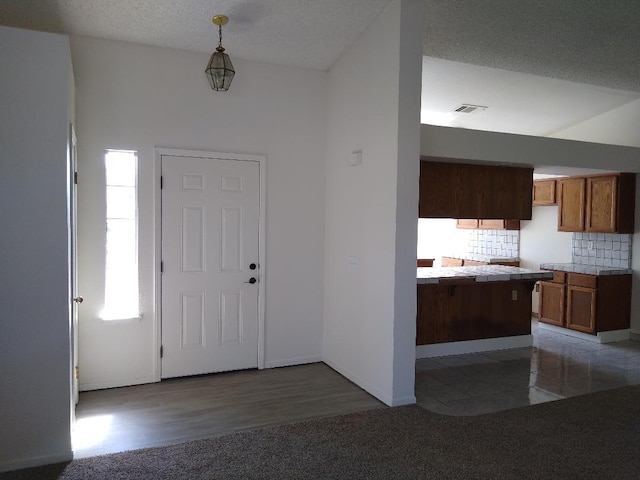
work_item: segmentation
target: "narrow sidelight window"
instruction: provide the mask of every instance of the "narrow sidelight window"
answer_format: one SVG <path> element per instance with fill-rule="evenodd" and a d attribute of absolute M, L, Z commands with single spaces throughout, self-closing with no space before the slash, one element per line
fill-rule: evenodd
<path fill-rule="evenodd" d="M 140 305 L 138 267 L 138 244 L 137 159 L 137 151 L 107 150 L 105 157 L 106 177 L 106 243 L 105 306 L 101 316 L 105 320 L 116 320 L 136 318 L 140 317 Z"/>

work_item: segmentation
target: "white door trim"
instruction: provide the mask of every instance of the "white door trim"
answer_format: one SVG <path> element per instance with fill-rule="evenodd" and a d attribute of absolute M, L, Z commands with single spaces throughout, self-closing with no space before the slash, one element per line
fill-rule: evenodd
<path fill-rule="evenodd" d="M 260 267 L 260 281 L 258 285 L 258 369 L 265 369 L 265 354 L 264 350 L 265 342 L 264 327 L 265 305 L 266 255 L 266 243 L 265 239 L 266 227 L 266 156 L 262 155 L 240 154 L 154 147 L 154 228 L 155 232 L 154 263 L 155 320 L 154 325 L 154 363 L 155 381 L 161 381 L 161 366 L 160 355 L 162 315 L 161 277 L 160 266 L 162 258 L 162 246 L 161 242 L 162 234 L 162 193 L 160 189 L 162 156 L 192 157 L 259 162 L 259 202 L 259 245 L 258 260 Z"/>

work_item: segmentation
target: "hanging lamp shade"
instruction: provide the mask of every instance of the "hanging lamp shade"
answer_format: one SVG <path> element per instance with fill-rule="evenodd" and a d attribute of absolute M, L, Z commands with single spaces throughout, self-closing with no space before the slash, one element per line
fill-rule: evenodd
<path fill-rule="evenodd" d="M 235 75 L 235 71 L 229 56 L 224 52 L 224 48 L 219 47 L 211 56 L 207 67 L 205 71 L 208 80 L 212 89 L 218 91 L 224 91 L 228 90 Z"/>
<path fill-rule="evenodd" d="M 216 91 L 228 91 L 235 74 L 235 71 L 229 56 L 225 52 L 225 50 L 222 46 L 222 26 L 228 22 L 228 17 L 221 15 L 215 15 L 211 21 L 219 27 L 219 44 L 215 51 L 211 56 L 205 71 L 207 78 L 212 89 Z"/>

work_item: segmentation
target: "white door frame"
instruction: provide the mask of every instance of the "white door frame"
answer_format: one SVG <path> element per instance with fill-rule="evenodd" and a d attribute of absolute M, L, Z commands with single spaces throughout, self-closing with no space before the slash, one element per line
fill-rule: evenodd
<path fill-rule="evenodd" d="M 258 284 L 258 343 L 257 347 L 258 359 L 257 364 L 259 369 L 265 369 L 265 354 L 264 315 L 265 311 L 266 245 L 265 239 L 266 227 L 266 156 L 261 155 L 239 154 L 154 147 L 154 207 L 155 211 L 154 220 L 155 238 L 154 257 L 154 290 L 155 300 L 154 345 L 155 349 L 154 362 L 155 381 L 161 381 L 161 369 L 160 348 L 162 340 L 162 307 L 161 276 L 160 267 L 162 259 L 162 197 L 161 186 L 162 156 L 190 157 L 259 162 L 259 222 L 258 259 L 260 275 L 260 280 Z"/>

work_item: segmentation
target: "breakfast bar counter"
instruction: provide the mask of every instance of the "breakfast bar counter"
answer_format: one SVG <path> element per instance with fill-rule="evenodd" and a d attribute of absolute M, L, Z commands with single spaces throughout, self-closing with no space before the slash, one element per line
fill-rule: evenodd
<path fill-rule="evenodd" d="M 527 269 L 517 267 L 488 265 L 473 267 L 417 268 L 417 345 L 424 345 L 525 335 L 531 335 L 531 293 L 537 281 L 552 278 L 553 272 Z"/>

